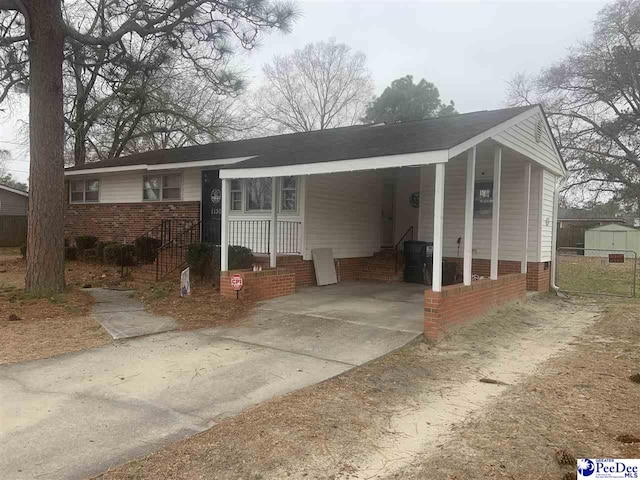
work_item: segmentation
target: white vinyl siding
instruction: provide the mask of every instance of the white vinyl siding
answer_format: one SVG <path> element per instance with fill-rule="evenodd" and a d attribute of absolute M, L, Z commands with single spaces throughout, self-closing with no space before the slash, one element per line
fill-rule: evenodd
<path fill-rule="evenodd" d="M 552 140 L 544 127 L 539 142 L 536 142 L 535 135 L 536 125 L 539 121 L 544 122 L 540 114 L 532 116 L 508 129 L 491 137 L 498 142 L 534 160 L 547 169 L 558 174 L 562 174 L 562 167 L 558 159 Z"/>
<path fill-rule="evenodd" d="M 126 172 L 115 174 L 106 174 L 99 177 L 100 181 L 100 203 L 135 203 L 142 202 L 143 190 L 143 177 L 152 173 L 139 171 L 141 172 Z M 179 171 L 182 175 L 182 200 L 165 200 L 169 202 L 192 201 L 201 201 L 201 170 L 197 168 L 192 168 Z M 174 172 L 159 172 L 160 175 Z"/>
<path fill-rule="evenodd" d="M 505 159 L 502 164 L 502 183 L 500 207 L 500 230 L 499 259 L 518 261 L 522 259 L 524 186 L 523 182 L 525 162 L 519 160 Z M 443 251 L 444 257 L 462 257 L 464 245 L 464 218 L 466 174 L 466 162 L 461 154 L 446 165 L 445 174 L 445 189 Z M 433 220 L 434 166 L 422 167 L 419 229 L 418 238 L 425 241 L 433 241 Z M 473 228 L 473 258 L 490 259 L 492 218 L 488 217 L 474 217 Z M 538 261 L 537 244 L 538 228 L 535 218 L 538 216 L 536 210 L 539 203 L 536 199 L 537 192 L 532 182 L 530 213 L 529 250 L 529 261 Z M 477 157 L 476 170 L 476 180 L 493 179 L 493 158 L 487 155 Z M 540 169 L 533 168 L 532 177 L 539 176 Z M 460 237 L 460 244 L 456 243 Z"/>
<path fill-rule="evenodd" d="M 313 175 L 306 178 L 306 211 L 305 215 L 306 233 L 306 245 L 304 255 L 306 259 L 311 258 L 311 250 L 317 248 L 332 248 L 334 258 L 345 258 L 371 256 L 380 249 L 381 239 L 381 217 L 382 177 L 376 172 L 365 171 L 361 172 Z"/>
<path fill-rule="evenodd" d="M 28 213 L 28 197 L 5 190 L 0 188 L 0 215 L 5 216 L 26 216 Z"/>

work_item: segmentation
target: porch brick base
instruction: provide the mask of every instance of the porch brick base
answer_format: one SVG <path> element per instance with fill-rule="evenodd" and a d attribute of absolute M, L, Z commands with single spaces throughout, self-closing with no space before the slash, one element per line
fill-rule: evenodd
<path fill-rule="evenodd" d="M 236 295 L 240 299 L 259 301 L 294 294 L 296 287 L 296 276 L 294 272 L 284 268 L 276 268 L 274 269 L 266 269 L 259 272 L 254 272 L 251 270 L 238 270 L 222 272 L 220 279 L 220 295 L 225 298 L 235 299 Z M 240 274 L 244 282 L 243 288 L 237 293 L 231 286 L 231 276 L 235 274 Z"/>
<path fill-rule="evenodd" d="M 103 241 L 115 241 L 126 242 L 131 241 L 155 227 L 166 219 L 200 219 L 200 202 L 190 202 L 122 203 L 100 204 L 65 204 L 64 219 L 65 238 L 72 239 L 76 236 L 83 235 L 92 235 Z"/>
<path fill-rule="evenodd" d="M 527 291 L 546 292 L 550 290 L 550 262 L 527 262 L 527 283 L 526 287 Z M 522 264 L 518 261 L 499 260 L 498 265 L 498 275 L 504 275 L 516 273 L 520 273 Z M 472 264 L 472 273 L 485 277 L 490 277 L 490 259 L 473 259 Z M 457 271 L 461 276 L 463 269 L 463 259 L 456 257 L 449 257 L 445 260 L 457 262 Z"/>
<path fill-rule="evenodd" d="M 442 336 L 448 327 L 470 320 L 508 302 L 525 298 L 527 281 L 525 274 L 517 273 L 500 276 L 497 280 L 484 279 L 475 281 L 469 286 L 458 284 L 443 287 L 441 292 L 435 292 L 430 289 L 425 291 L 424 317 L 424 334 L 427 339 L 436 340 Z"/>

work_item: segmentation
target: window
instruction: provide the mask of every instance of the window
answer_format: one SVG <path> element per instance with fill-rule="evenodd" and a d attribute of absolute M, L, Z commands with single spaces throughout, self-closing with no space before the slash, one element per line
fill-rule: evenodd
<path fill-rule="evenodd" d="M 481 180 L 483 181 L 476 182 L 474 196 L 474 217 L 492 217 L 493 201 L 493 181 L 489 181 Z"/>
<path fill-rule="evenodd" d="M 242 211 L 242 180 L 231 180 L 231 185 L 230 192 L 231 196 L 230 203 L 230 210 L 235 211 Z"/>
<path fill-rule="evenodd" d="M 180 174 L 168 174 L 164 175 L 155 175 L 145 176 L 143 182 L 143 200 L 148 201 L 173 200 L 181 200 L 182 178 Z"/>
<path fill-rule="evenodd" d="M 91 179 L 89 180 L 74 180 L 70 182 L 70 203 L 95 203 L 99 202 L 99 180 L 95 179 Z"/>
<path fill-rule="evenodd" d="M 256 211 L 265 210 L 270 210 L 272 202 L 272 179 L 270 178 L 261 178 L 247 179 L 245 184 L 247 192 L 246 191 L 247 210 L 252 210 Z"/>
<path fill-rule="evenodd" d="M 281 180 L 281 212 L 295 212 L 297 209 L 297 179 L 293 175 L 288 177 L 283 177 Z"/>

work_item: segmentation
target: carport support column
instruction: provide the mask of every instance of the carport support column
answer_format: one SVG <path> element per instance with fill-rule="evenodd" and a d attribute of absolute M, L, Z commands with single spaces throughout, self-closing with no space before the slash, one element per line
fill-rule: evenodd
<path fill-rule="evenodd" d="M 277 177 L 273 176 L 272 179 L 272 212 L 270 230 L 270 267 L 275 269 L 277 262 L 277 214 L 279 205 L 278 200 Z"/>
<path fill-rule="evenodd" d="M 472 277 L 472 264 L 473 220 L 475 176 L 476 156 L 476 146 L 468 151 L 467 158 L 466 185 L 465 210 L 464 241 L 463 281 L 465 285 L 471 285 Z"/>
<path fill-rule="evenodd" d="M 445 168 L 445 163 L 437 163 L 435 167 L 434 214 L 433 243 L 433 260 L 432 283 L 432 290 L 439 293 L 442 289 L 442 269 L 443 247 L 443 231 L 444 209 Z"/>
<path fill-rule="evenodd" d="M 220 255 L 221 261 L 221 271 L 228 271 L 228 245 L 229 241 L 228 230 L 228 215 L 230 199 L 230 180 L 225 178 L 226 179 L 222 179 L 222 194 L 221 205 L 222 209 L 221 216 L 221 251 Z"/>
<path fill-rule="evenodd" d="M 495 280 L 498 278 L 499 237 L 500 211 L 501 174 L 502 150 L 500 146 L 496 146 L 494 150 L 493 186 L 492 228 L 491 247 L 491 256 L 490 279 Z"/>
<path fill-rule="evenodd" d="M 524 197 L 523 208 L 523 247 L 521 266 L 521 273 L 527 274 L 528 254 L 529 224 L 530 212 L 530 199 L 531 177 L 531 163 L 527 162 L 525 166 L 524 177 L 524 184 L 523 193 Z"/>

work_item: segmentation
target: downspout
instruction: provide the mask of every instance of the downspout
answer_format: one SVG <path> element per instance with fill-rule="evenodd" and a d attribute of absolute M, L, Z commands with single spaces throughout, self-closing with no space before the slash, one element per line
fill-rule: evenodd
<path fill-rule="evenodd" d="M 557 295 L 559 288 L 556 284 L 556 272 L 557 250 L 556 243 L 557 245 L 557 232 L 558 214 L 559 192 L 566 182 L 566 177 L 562 177 L 555 182 L 554 199 L 552 222 L 552 239 L 551 270 L 550 274 L 551 280 L 551 288 Z"/>

